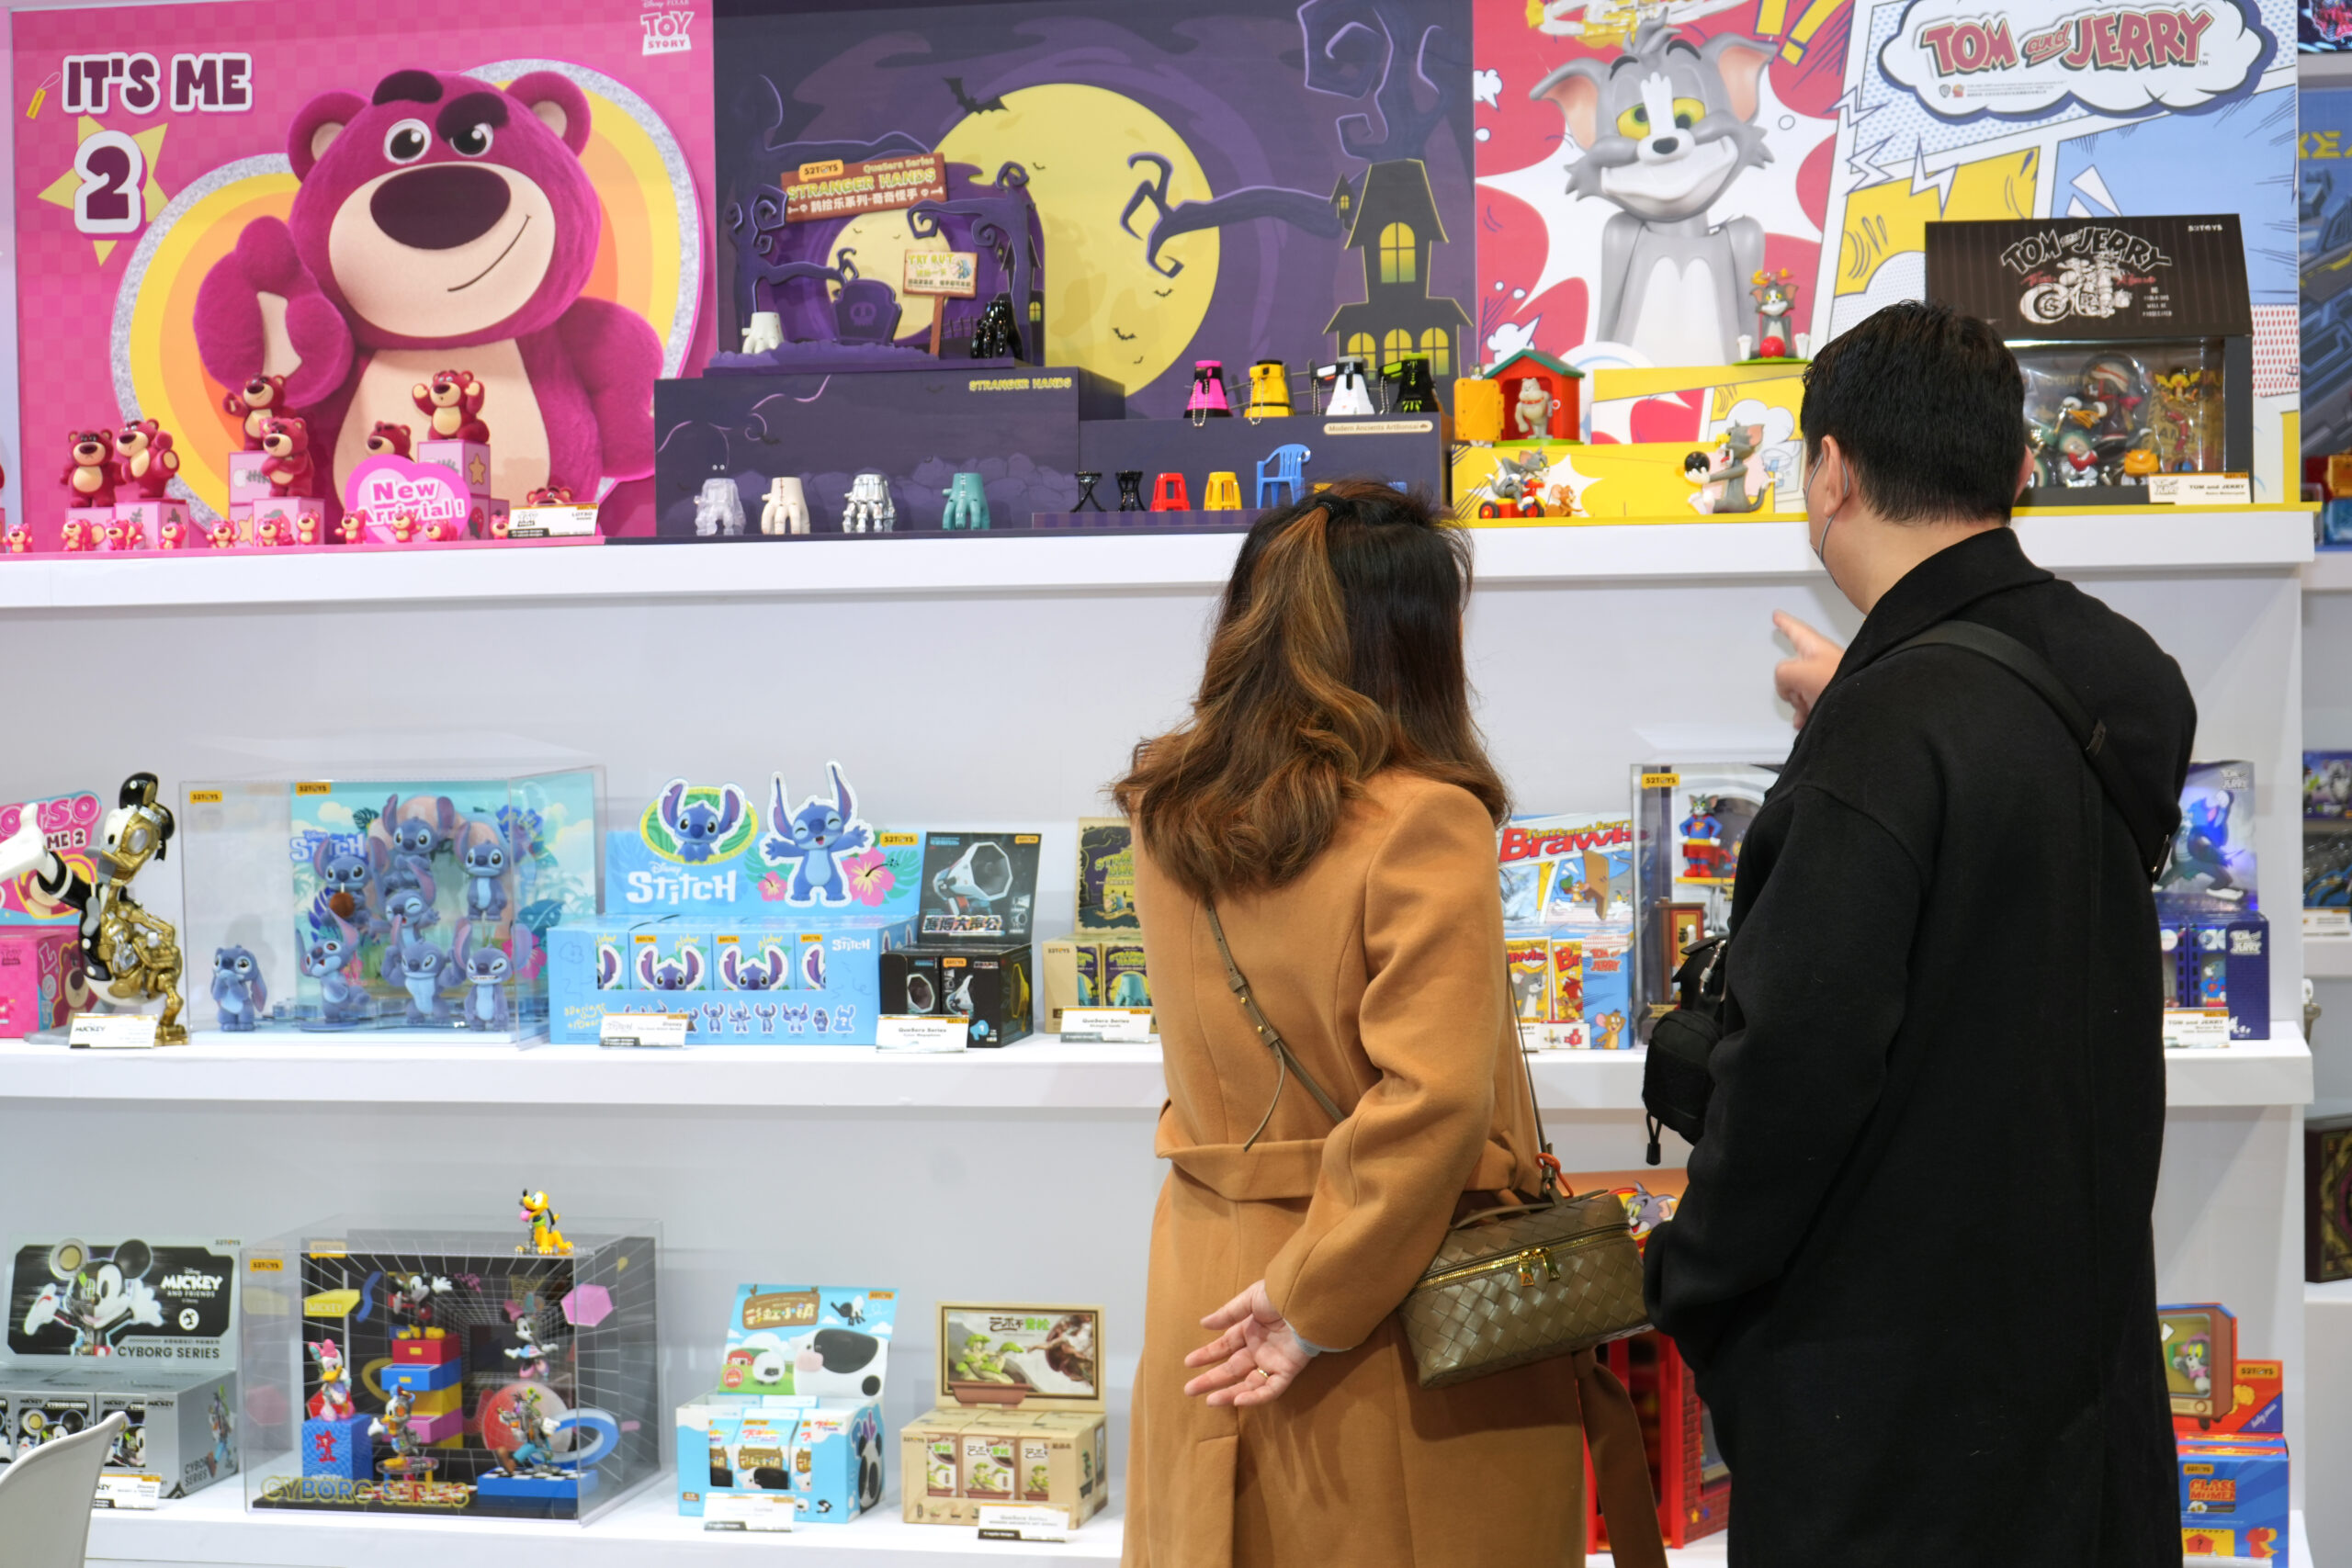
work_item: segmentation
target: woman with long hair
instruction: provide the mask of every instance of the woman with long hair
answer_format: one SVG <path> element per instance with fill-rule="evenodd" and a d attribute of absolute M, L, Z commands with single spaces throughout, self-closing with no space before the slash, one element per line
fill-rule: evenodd
<path fill-rule="evenodd" d="M 1538 1135 L 1508 993 L 1493 842 L 1507 795 L 1471 716 L 1462 635 L 1470 577 L 1467 536 L 1387 486 L 1349 482 L 1261 519 L 1247 536 L 1221 606 L 1190 719 L 1139 746 L 1113 795 L 1136 829 L 1136 890 L 1169 1086 L 1156 1147 L 1173 1165 L 1155 1213 L 1144 1347 L 1134 1395 L 1125 1543 L 1129 1568 L 1560 1564 L 1581 1561 L 1584 1525 L 1577 1374 L 1591 1358 L 1548 1360 L 1442 1390 L 1422 1390 L 1394 1314 L 1456 1217 L 1506 1192 L 1540 1190 Z M 1284 1070 L 1245 1016 L 1217 939 L 1220 927 L 1234 967 L 1330 1107 Z"/>

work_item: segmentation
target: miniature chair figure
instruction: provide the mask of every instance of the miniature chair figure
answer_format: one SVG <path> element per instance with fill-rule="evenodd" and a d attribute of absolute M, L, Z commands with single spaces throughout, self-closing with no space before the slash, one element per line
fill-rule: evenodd
<path fill-rule="evenodd" d="M 1365 363 L 1360 358 L 1347 357 L 1317 372 L 1318 389 L 1327 383 L 1330 389 L 1329 400 L 1322 412 L 1329 417 L 1367 416 L 1377 412 L 1371 397 Z"/>
<path fill-rule="evenodd" d="M 773 478 L 762 509 L 760 526 L 763 535 L 808 535 L 811 530 L 803 481 L 797 477 Z"/>
<path fill-rule="evenodd" d="M 1077 471 L 1074 477 L 1079 488 L 1079 500 L 1071 511 L 1103 510 L 1094 493 L 1095 489 L 1103 476 L 1100 471 Z"/>
<path fill-rule="evenodd" d="M 1216 471 L 1209 475 L 1202 508 L 1206 511 L 1240 511 L 1241 503 L 1238 475 L 1232 471 Z"/>
<path fill-rule="evenodd" d="M 1311 457 L 1311 451 L 1303 445 L 1287 444 L 1278 447 L 1257 466 L 1255 504 L 1261 510 L 1275 503 L 1268 498 L 1277 487 L 1288 486 L 1289 499 L 1294 503 L 1302 499 L 1304 491 L 1303 467 Z"/>
<path fill-rule="evenodd" d="M 1208 419 L 1229 417 L 1231 411 L 1220 361 L 1202 360 L 1195 363 L 1193 383 L 1187 403 L 1187 416 L 1196 427 L 1204 425 Z"/>
<path fill-rule="evenodd" d="M 1186 512 L 1191 510 L 1185 479 L 1181 473 L 1162 472 L 1157 478 L 1150 510 L 1160 512 Z"/>
<path fill-rule="evenodd" d="M 1382 377 L 1389 412 L 1401 414 L 1434 414 L 1441 412 L 1434 388 L 1429 361 L 1426 356 L 1414 355 L 1404 357 L 1384 367 Z"/>
<path fill-rule="evenodd" d="M 1250 400 L 1244 414 L 1253 423 L 1264 418 L 1290 416 L 1292 410 L 1287 370 L 1282 360 L 1260 360 L 1250 370 Z"/>
<path fill-rule="evenodd" d="M 1116 475 L 1119 500 L 1118 510 L 1122 512 L 1141 512 L 1148 509 L 1140 491 L 1144 477 L 1143 470 L 1119 470 Z"/>
<path fill-rule="evenodd" d="M 1456 440 L 1472 445 L 1491 445 L 1502 440 L 1504 428 L 1504 400 L 1501 382 L 1465 376 L 1454 381 L 1454 429 Z"/>
<path fill-rule="evenodd" d="M 990 517 L 982 474 L 967 471 L 953 474 L 941 525 L 944 530 L 985 531 L 990 529 Z"/>

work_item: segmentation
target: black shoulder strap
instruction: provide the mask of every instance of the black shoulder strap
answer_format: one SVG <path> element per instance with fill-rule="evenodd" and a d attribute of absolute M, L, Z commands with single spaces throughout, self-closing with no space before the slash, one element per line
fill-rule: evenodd
<path fill-rule="evenodd" d="M 2005 668 L 2036 693 L 2064 723 L 2129 833 L 2131 819 L 2124 805 L 2127 796 L 2117 761 L 2106 747 L 2107 734 L 2103 723 L 2093 718 L 2041 657 L 2018 639 L 1980 623 L 1948 619 L 1928 628 L 1890 651 L 1896 653 L 1925 646 L 1946 646 L 1972 652 Z M 2148 870 L 2152 881 L 2161 874 L 2167 842 Z"/>

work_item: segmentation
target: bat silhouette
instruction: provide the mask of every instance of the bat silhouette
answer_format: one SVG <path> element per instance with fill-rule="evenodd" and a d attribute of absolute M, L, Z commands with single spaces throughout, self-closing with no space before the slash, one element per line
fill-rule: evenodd
<path fill-rule="evenodd" d="M 942 79 L 953 94 L 960 108 L 970 115 L 991 110 L 1007 112 L 1007 107 L 1000 95 L 982 100 L 975 100 L 966 90 L 963 77 L 952 76 Z"/>
<path fill-rule="evenodd" d="M 1134 341 L 1136 334 L 1124 332 L 1114 326 L 1113 330 L 1114 337 L 1121 341 Z"/>
<path fill-rule="evenodd" d="M 1155 297 L 1163 298 L 1170 298 L 1172 294 L 1172 289 L 1160 289 L 1159 290 L 1154 290 Z"/>

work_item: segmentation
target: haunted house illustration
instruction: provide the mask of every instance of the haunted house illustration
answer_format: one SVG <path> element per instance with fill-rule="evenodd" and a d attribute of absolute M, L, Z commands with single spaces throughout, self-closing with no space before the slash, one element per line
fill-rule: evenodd
<path fill-rule="evenodd" d="M 1347 226 L 1344 245 L 1361 254 L 1365 274 L 1365 299 L 1340 306 L 1324 331 L 1336 336 L 1340 355 L 1363 359 L 1376 369 L 1411 354 L 1427 356 L 1432 376 L 1440 380 L 1455 376 L 1470 320 L 1456 299 L 1427 293 L 1431 248 L 1447 241 L 1423 162 L 1418 159 L 1374 162 L 1366 171 L 1359 191 L 1343 179 L 1331 196 L 1334 210 Z"/>

